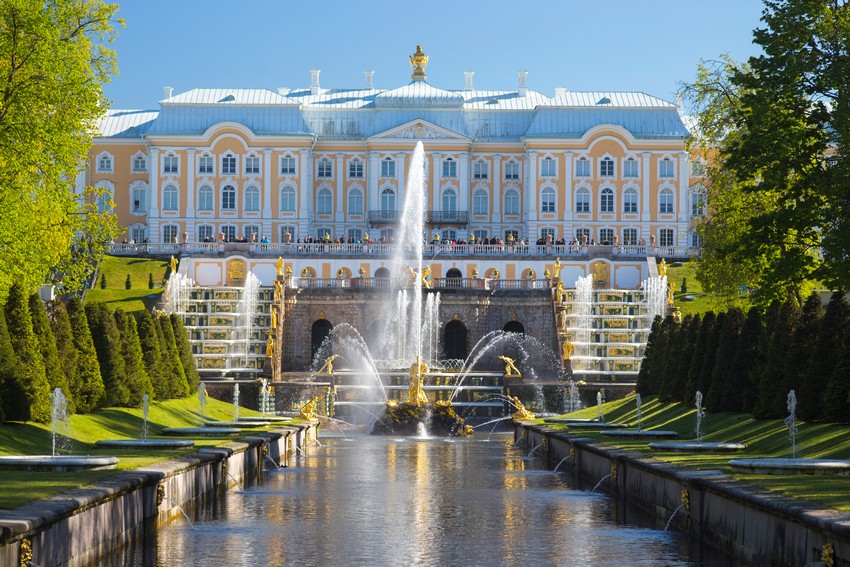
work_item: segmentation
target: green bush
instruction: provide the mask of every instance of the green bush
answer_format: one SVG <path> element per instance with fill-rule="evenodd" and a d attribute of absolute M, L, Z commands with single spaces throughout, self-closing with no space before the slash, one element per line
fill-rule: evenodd
<path fill-rule="evenodd" d="M 128 290 L 132 289 L 132 283 L 131 279 L 130 274 L 127 274 L 125 281 L 125 289 Z"/>
<path fill-rule="evenodd" d="M 149 289 L 153 289 L 155 286 L 155 282 L 152 273 L 149 273 L 148 286 Z"/>
<path fill-rule="evenodd" d="M 100 288 L 103 289 L 107 289 L 107 282 L 105 273 L 101 273 L 100 284 Z"/>
<path fill-rule="evenodd" d="M 688 291 L 687 278 L 683 278 L 680 291 L 683 293 L 687 293 Z"/>

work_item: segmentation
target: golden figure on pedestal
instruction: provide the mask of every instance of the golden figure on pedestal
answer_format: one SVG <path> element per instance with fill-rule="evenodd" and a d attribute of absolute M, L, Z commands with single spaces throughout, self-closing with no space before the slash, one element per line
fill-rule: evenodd
<path fill-rule="evenodd" d="M 276 273 L 278 277 L 283 276 L 284 264 L 282 257 L 278 257 L 278 258 L 276 262 Z"/>
<path fill-rule="evenodd" d="M 519 399 L 515 396 L 507 396 L 507 397 L 511 404 L 515 406 L 517 410 L 516 412 L 512 414 L 512 418 L 516 420 L 525 420 L 534 419 L 534 414 L 530 411 L 525 408 Z"/>
<path fill-rule="evenodd" d="M 310 400 L 305 403 L 300 409 L 300 417 L 303 419 L 313 421 L 317 420 L 317 416 L 316 409 L 318 404 L 321 400 L 321 396 L 316 396 Z"/>
<path fill-rule="evenodd" d="M 520 377 L 521 373 L 515 365 L 515 359 L 510 358 L 506 356 L 498 356 L 498 358 L 504 362 L 505 366 L 504 373 L 505 377 Z"/>
<path fill-rule="evenodd" d="M 317 375 L 324 376 L 333 376 L 334 372 L 333 361 L 341 355 L 338 354 L 333 354 L 325 360 L 323 365 L 317 373 Z"/>
<path fill-rule="evenodd" d="M 410 64 L 414 71 L 411 77 L 413 80 L 420 79 L 425 80 L 426 78 L 425 70 L 427 66 L 429 57 L 424 54 L 421 45 L 417 45 L 415 53 L 409 57 Z"/>
<path fill-rule="evenodd" d="M 421 278 L 422 286 L 426 288 L 431 288 L 431 282 L 427 279 L 431 273 L 431 269 L 430 265 L 423 267 Z"/>
<path fill-rule="evenodd" d="M 411 404 L 428 404 L 428 399 L 422 388 L 424 379 L 427 374 L 429 369 L 420 356 L 417 356 L 416 360 L 409 370 L 410 380 L 407 402 Z"/>
<path fill-rule="evenodd" d="M 178 264 L 179 262 L 177 258 L 176 258 L 172 255 L 170 259 L 170 266 L 171 272 L 172 274 L 177 272 Z"/>
<path fill-rule="evenodd" d="M 565 338 L 565 340 L 562 349 L 563 358 L 566 360 L 571 360 L 571 355 L 574 349 L 575 348 L 573 344 L 569 339 L 570 338 Z"/>

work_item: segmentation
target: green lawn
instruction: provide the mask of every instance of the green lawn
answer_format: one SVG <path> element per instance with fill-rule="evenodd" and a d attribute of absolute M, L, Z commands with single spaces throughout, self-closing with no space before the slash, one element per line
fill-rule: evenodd
<path fill-rule="evenodd" d="M 674 302 L 676 307 L 680 309 L 683 315 L 702 313 L 712 310 L 716 311 L 720 308 L 716 303 L 711 295 L 703 292 L 702 288 L 696 277 L 696 262 L 682 262 L 680 266 L 668 265 L 667 272 L 668 282 L 675 284 Z M 687 292 L 682 291 L 685 280 L 687 284 Z M 684 299 L 688 297 L 694 299 Z"/>
<path fill-rule="evenodd" d="M 763 488 L 844 511 L 850 511 L 850 476 L 817 477 L 806 475 L 783 476 L 732 474 L 728 461 L 734 458 L 777 457 L 791 457 L 791 449 L 787 427 L 782 420 L 754 420 L 750 414 L 737 413 L 707 414 L 702 422 L 703 440 L 707 442 L 738 442 L 748 444 L 748 450 L 739 453 L 709 454 L 663 452 L 651 451 L 648 447 L 649 440 L 630 440 L 605 437 L 601 433 L 569 428 L 562 425 L 546 424 L 554 428 L 585 437 L 591 437 L 610 446 L 641 451 L 660 460 L 684 465 L 702 470 L 721 470 L 738 480 Z M 850 427 L 842 425 L 798 422 L 797 447 L 798 457 L 819 458 L 850 459 Z M 679 440 L 693 440 L 695 435 L 695 407 L 682 404 L 660 404 L 655 397 L 642 401 L 642 424 L 645 429 L 673 430 L 679 432 Z M 606 422 L 624 422 L 636 426 L 636 410 L 635 397 L 631 396 L 602 405 Z M 597 414 L 596 406 L 573 413 L 570 417 L 594 418 Z"/>
<path fill-rule="evenodd" d="M 136 311 L 153 307 L 160 299 L 163 290 L 162 283 L 168 264 L 168 259 L 137 258 L 131 257 L 105 256 L 100 267 L 100 273 L 106 275 L 107 289 L 100 289 L 100 280 L 96 283 L 95 288 L 88 291 L 86 295 L 86 302 L 102 301 L 109 304 L 113 307 L 121 307 L 126 311 Z M 155 286 L 152 290 L 148 288 L 149 275 L 153 274 Z M 125 281 L 129 273 L 132 289 L 125 289 Z"/>
<path fill-rule="evenodd" d="M 93 444 L 98 440 L 140 438 L 143 423 L 142 410 L 134 408 L 109 408 L 88 414 L 71 416 L 68 446 L 61 448 L 60 454 L 106 455 L 119 457 L 118 470 L 135 469 L 197 451 L 197 447 L 219 445 L 231 437 L 197 439 L 194 448 L 169 450 L 102 449 Z M 114 471 L 94 471 L 78 473 L 16 472 L 0 471 L 0 509 L 12 508 L 68 490 L 88 485 L 111 475 Z M 0 455 L 42 455 L 51 453 L 52 439 L 49 425 L 30 423 L 8 422 L 0 425 Z M 164 427 L 191 427 L 200 425 L 199 404 L 195 397 L 152 403 L 149 410 L 149 437 L 158 437 Z M 233 405 L 208 397 L 204 417 L 217 420 L 231 420 L 233 416 Z M 240 407 L 240 416 L 254 416 L 260 413 Z"/>

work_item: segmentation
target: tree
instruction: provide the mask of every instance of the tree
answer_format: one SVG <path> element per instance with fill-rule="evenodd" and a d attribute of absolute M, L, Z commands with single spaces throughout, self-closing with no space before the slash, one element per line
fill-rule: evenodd
<path fill-rule="evenodd" d="M 153 274 L 149 272 L 148 287 L 149 289 L 153 289 L 155 287 L 155 283 L 153 278 Z"/>
<path fill-rule="evenodd" d="M 636 381 L 636 392 L 644 396 L 657 394 L 659 389 L 661 368 L 663 361 L 664 348 L 662 343 L 666 340 L 663 336 L 662 321 L 661 316 L 656 316 L 653 321 L 644 352 L 644 356 Z"/>
<path fill-rule="evenodd" d="M 5 421 L 7 415 L 14 416 L 22 394 L 18 388 L 14 375 L 18 362 L 11 343 L 3 309 L 0 309 L 0 422 Z"/>
<path fill-rule="evenodd" d="M 761 312 L 757 307 L 753 307 L 748 312 L 739 335 L 736 349 L 731 366 L 730 375 L 730 382 L 733 386 L 722 392 L 721 405 L 729 411 L 737 411 L 752 412 L 757 398 L 757 381 L 756 370 L 761 367 L 763 357 L 759 350 L 759 338 L 762 333 L 762 321 Z"/>
<path fill-rule="evenodd" d="M 128 273 L 125 280 L 125 289 L 129 290 L 132 289 L 132 283 L 131 278 L 129 273 Z"/>
<path fill-rule="evenodd" d="M 828 385 L 834 373 L 845 336 L 850 330 L 850 310 L 843 292 L 836 292 L 831 297 L 820 323 L 810 361 L 805 370 L 798 392 L 798 411 L 800 418 L 809 421 L 823 419 L 825 407 L 830 404 L 830 413 L 837 409 L 827 397 Z"/>
<path fill-rule="evenodd" d="M 154 390 L 155 398 L 159 400 L 169 399 L 169 390 L 164 373 L 159 335 L 156 322 L 148 311 L 143 310 L 137 313 L 138 333 L 145 367 Z"/>
<path fill-rule="evenodd" d="M 787 351 L 792 345 L 792 339 L 800 318 L 800 307 L 795 297 L 791 297 L 783 303 L 776 317 L 764 328 L 771 330 L 765 351 L 765 363 L 759 371 L 758 396 L 752 415 L 757 419 L 773 419 L 785 417 L 787 413 L 786 401 L 788 392 L 791 386 L 785 365 Z"/>
<path fill-rule="evenodd" d="M 718 342 L 710 384 L 706 397 L 706 406 L 711 408 L 715 411 L 730 411 L 725 403 L 724 394 L 730 389 L 737 388 L 738 384 L 734 382 L 733 367 L 734 357 L 737 350 L 739 334 L 743 325 L 744 317 L 742 312 L 739 308 L 735 307 L 726 312 L 719 330 Z"/>
<path fill-rule="evenodd" d="M 45 374 L 44 362 L 32 324 L 28 296 L 22 284 L 16 283 L 10 288 L 5 307 L 5 315 L 8 328 L 13 330 L 10 334 L 10 341 L 15 353 L 18 363 L 14 373 L 13 381 L 16 385 L 15 389 L 20 395 L 12 413 L 7 411 L 7 418 L 25 421 L 48 422 L 51 416 L 50 387 Z"/>
<path fill-rule="evenodd" d="M 189 389 L 189 393 L 193 393 L 197 391 L 200 379 L 195 363 L 188 337 L 187 331 L 181 319 L 176 314 L 170 314 L 170 320 L 181 362 Z"/>
<path fill-rule="evenodd" d="M 77 356 L 75 370 L 75 377 L 70 382 L 78 413 L 87 413 L 99 406 L 105 394 L 105 390 L 97 355 L 92 338 L 83 304 L 78 298 L 72 298 L 67 305 L 67 310 Z"/>
<path fill-rule="evenodd" d="M 56 347 L 58 359 L 61 361 L 60 370 L 64 373 L 67 386 L 66 395 L 69 411 L 76 412 L 76 403 L 73 395 L 82 388 L 74 382 L 77 378 L 77 363 L 78 355 L 75 345 L 69 317 L 64 305 L 60 300 L 52 300 L 45 305 Z"/>
<path fill-rule="evenodd" d="M 38 2 L 30 0 L 4 0 L 0 5 L 0 66 L 3 70 L 3 85 L 0 91 L 0 206 L 0 266 L 0 295 L 4 295 L 13 282 L 19 282 L 28 290 L 42 283 L 53 269 L 53 279 L 62 282 L 65 290 L 79 289 L 91 272 L 92 264 L 116 232 L 114 217 L 108 209 L 112 198 L 102 190 L 87 189 L 82 199 L 75 192 L 74 182 L 90 148 L 94 122 L 105 110 L 102 87 L 115 70 L 115 54 L 103 44 L 114 36 L 113 23 L 118 5 L 108 5 L 100 0 L 77 0 Z"/>
<path fill-rule="evenodd" d="M 850 421 L 850 412 L 848 408 L 850 404 L 850 329 L 844 328 L 842 343 L 833 372 L 828 380 L 824 396 L 823 419 L 829 422 L 840 422 L 845 423 Z"/>
<path fill-rule="evenodd" d="M 679 351 L 674 372 L 673 381 L 671 385 L 671 400 L 686 403 L 693 401 L 685 399 L 688 373 L 693 357 L 694 350 L 700 346 L 697 343 L 701 320 L 699 314 L 691 316 L 691 315 L 686 316 L 682 323 L 681 331 L 684 335 L 681 350 Z"/>
<path fill-rule="evenodd" d="M 105 389 L 105 396 L 101 403 L 104 407 L 128 407 L 130 400 L 130 392 L 128 386 L 121 337 L 115 322 L 114 316 L 103 303 L 97 302 L 86 304 L 85 310 L 100 368 L 101 376 Z"/>
<path fill-rule="evenodd" d="M 804 394 L 808 394 L 804 386 L 807 381 L 808 369 L 813 361 L 813 356 L 818 346 L 819 334 L 821 319 L 825 313 L 818 294 L 813 292 L 803 305 L 801 314 L 785 357 L 784 370 L 788 381 L 787 387 L 795 390 L 798 402 L 798 410 L 797 415 L 801 416 L 799 411 Z"/>
<path fill-rule="evenodd" d="M 165 379 L 168 385 L 168 398 L 177 398 L 184 397 L 189 395 L 189 387 L 177 347 L 170 318 L 165 314 L 156 316 L 156 321 L 159 334 Z"/>
<path fill-rule="evenodd" d="M 51 389 L 60 388 L 63 392 L 67 401 L 67 410 L 70 414 L 75 412 L 75 406 L 73 400 L 73 395 L 69 387 L 67 377 L 62 367 L 54 335 L 52 331 L 44 303 L 38 294 L 32 294 L 29 298 L 29 308 L 32 319 L 33 331 L 37 339 L 39 348 L 41 352 L 47 380 Z"/>
<path fill-rule="evenodd" d="M 729 297 L 743 285 L 753 292 L 753 299 L 761 306 L 792 293 L 802 295 L 809 280 L 818 279 L 836 287 L 847 288 L 850 278 L 850 195 L 846 188 L 848 175 L 847 140 L 850 135 L 850 102 L 846 95 L 850 81 L 850 59 L 846 50 L 850 40 L 850 4 L 833 0 L 767 0 L 762 20 L 766 27 L 754 31 L 754 42 L 763 48 L 763 53 L 740 66 L 730 59 L 701 65 L 696 82 L 683 89 L 699 119 L 693 144 L 712 156 L 708 170 L 708 216 L 701 228 L 705 249 L 697 275 L 707 291 L 724 290 Z"/>
<path fill-rule="evenodd" d="M 715 314 L 710 311 L 704 314 L 701 320 L 693 355 L 688 371 L 685 387 L 685 401 L 694 400 L 696 392 L 699 390 L 699 377 L 706 357 L 710 354 L 706 346 L 710 340 L 715 322 Z M 706 392 L 702 392 L 704 396 Z"/>
<path fill-rule="evenodd" d="M 144 363 L 141 346 L 135 320 L 132 316 L 128 316 L 120 307 L 114 311 L 115 322 L 121 337 L 121 345 L 126 375 L 126 382 L 129 393 L 128 405 L 135 407 L 141 405 L 144 393 L 153 397 L 154 391 Z"/>

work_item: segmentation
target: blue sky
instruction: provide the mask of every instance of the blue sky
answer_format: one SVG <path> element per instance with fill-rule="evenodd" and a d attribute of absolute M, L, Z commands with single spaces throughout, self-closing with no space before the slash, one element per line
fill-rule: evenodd
<path fill-rule="evenodd" d="M 364 84 L 363 69 L 375 69 L 374 86 L 391 89 L 409 83 L 411 71 L 407 58 L 419 43 L 429 57 L 428 82 L 439 88 L 463 89 L 464 71 L 473 70 L 476 89 L 515 90 L 518 70 L 528 70 L 528 87 L 552 97 L 555 86 L 576 90 L 642 91 L 672 101 L 680 82 L 693 80 L 698 61 L 727 53 L 740 61 L 759 52 L 752 42 L 752 30 L 760 25 L 762 2 L 755 0 L 609 0 L 602 2 L 567 0 L 428 0 L 417 3 L 382 0 L 293 2 L 289 0 L 251 0 L 247 2 L 216 0 L 125 0 L 118 14 L 127 21 L 113 45 L 118 55 L 119 75 L 104 89 L 114 109 L 158 108 L 163 86 L 173 86 L 176 93 L 200 87 L 247 88 L 307 87 L 311 67 L 320 69 L 323 88 L 358 88 Z"/>

